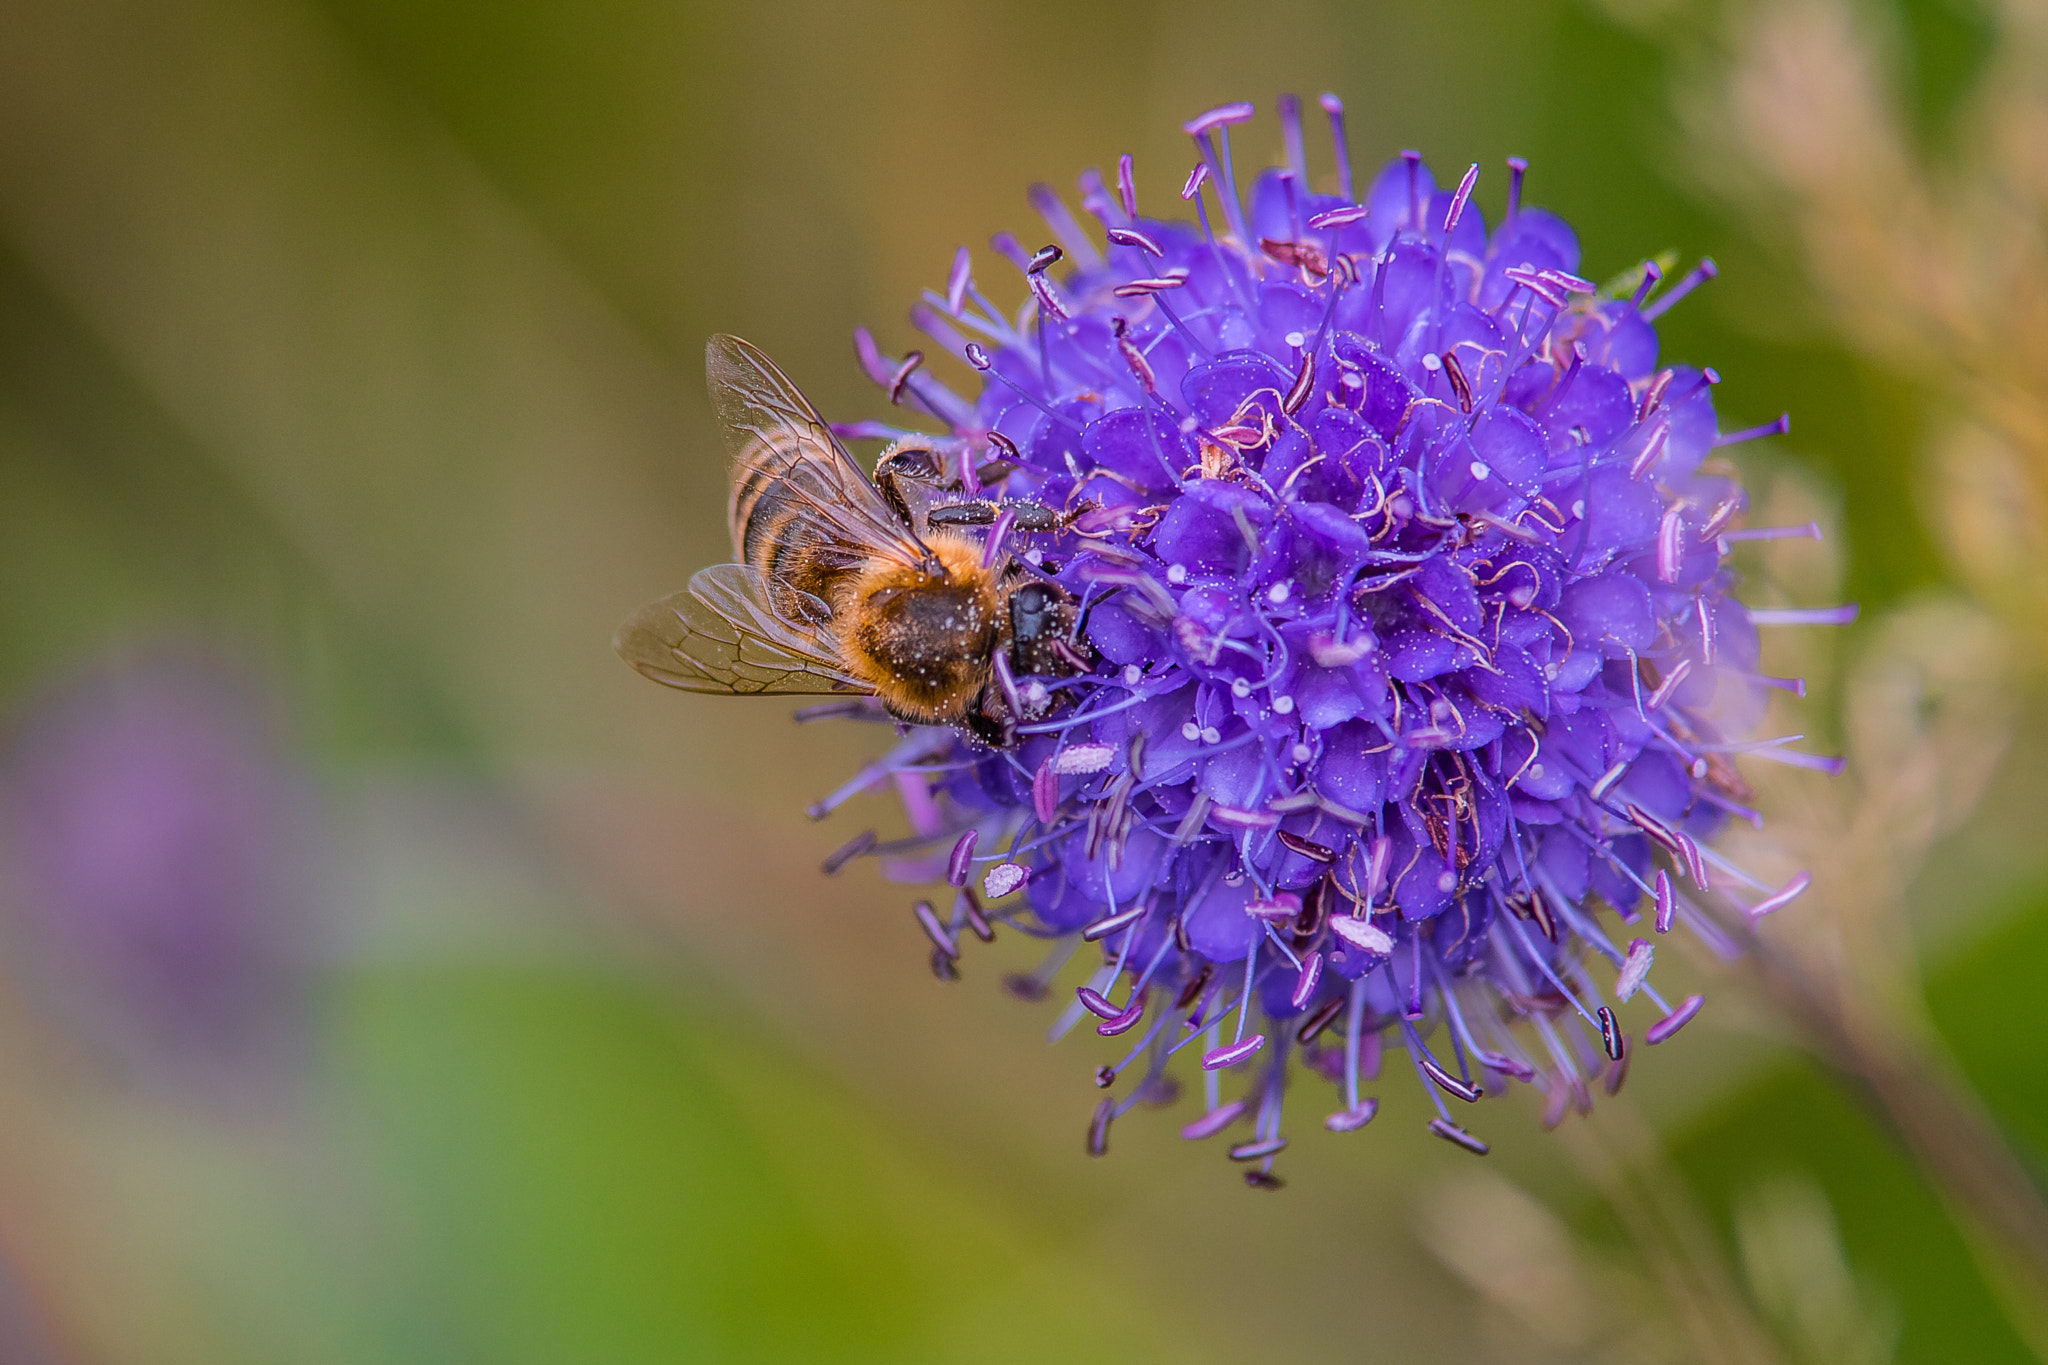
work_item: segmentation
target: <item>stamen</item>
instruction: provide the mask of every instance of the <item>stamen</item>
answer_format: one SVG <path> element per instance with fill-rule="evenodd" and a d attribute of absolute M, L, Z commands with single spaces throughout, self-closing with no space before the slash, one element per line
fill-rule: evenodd
<path fill-rule="evenodd" d="M 1730 542 L 1766 541 L 1788 539 L 1808 539 L 1818 542 L 1825 538 L 1818 522 L 1810 522 L 1802 526 L 1790 527 L 1756 528 L 1720 532 L 1719 539 Z"/>
<path fill-rule="evenodd" d="M 1028 869 L 1014 863 L 1001 863 L 990 869 L 984 876 L 983 887 L 984 894 L 991 900 L 1000 900 L 1025 885 L 1031 877 Z"/>
<path fill-rule="evenodd" d="M 1356 1107 L 1333 1113 L 1325 1119 L 1325 1128 L 1332 1132 L 1349 1132 L 1354 1131 L 1370 1123 L 1376 1115 L 1379 1105 L 1377 1098 L 1366 1098 Z"/>
<path fill-rule="evenodd" d="M 1098 1035 L 1107 1037 L 1120 1035 L 1136 1025 L 1143 1017 L 1146 1006 L 1146 997 L 1141 993 L 1134 996 L 1129 1005 L 1119 1014 L 1097 1025 Z"/>
<path fill-rule="evenodd" d="M 1446 241 L 1457 226 L 1478 178 L 1480 167 L 1478 163 L 1472 163 L 1462 179 L 1448 208 L 1443 225 L 1443 234 Z"/>
<path fill-rule="evenodd" d="M 1134 229 L 1118 227 L 1108 230 L 1107 236 L 1112 243 L 1139 249 L 1156 258 L 1163 258 L 1165 252 L 1152 238 Z"/>
<path fill-rule="evenodd" d="M 1423 235 L 1419 181 L 1419 171 L 1422 158 L 1420 152 L 1413 150 L 1405 150 L 1400 153 L 1401 158 L 1406 164 L 1409 195 L 1409 213 L 1405 226 L 1419 235 Z"/>
<path fill-rule="evenodd" d="M 1530 164 L 1524 159 L 1519 157 L 1508 157 L 1506 161 L 1511 178 L 1503 226 L 1514 224 L 1518 215 L 1524 177 Z"/>
<path fill-rule="evenodd" d="M 1098 990 L 1086 985 L 1077 988 L 1077 999 L 1083 1008 L 1103 1019 L 1116 1019 L 1123 1011 L 1123 1007 L 1118 1006 L 1108 1000 Z"/>
<path fill-rule="evenodd" d="M 946 299 L 948 312 L 956 316 L 961 312 L 972 276 L 972 263 L 969 248 L 963 245 L 958 248 L 948 280 Z"/>
<path fill-rule="evenodd" d="M 1220 1133 L 1244 1114 L 1248 1107 L 1244 1100 L 1239 1098 L 1212 1110 L 1180 1130 L 1184 1140 L 1199 1141 Z"/>
<path fill-rule="evenodd" d="M 1082 930 L 1083 941 L 1095 942 L 1142 919 L 1149 910 L 1149 905 L 1141 904 L 1091 923 Z"/>
<path fill-rule="evenodd" d="M 1017 519 L 1016 508 L 1006 506 L 1001 510 L 986 536 L 982 547 L 981 562 L 984 570 L 992 571 L 1002 561 L 1006 543 Z"/>
<path fill-rule="evenodd" d="M 1486 1156 L 1491 1148 L 1485 1143 L 1443 1117 L 1429 1119 L 1428 1128 L 1432 1133 L 1476 1155 Z"/>
<path fill-rule="evenodd" d="M 1343 1010 L 1346 1002 L 1341 996 L 1327 1001 L 1303 1022 L 1296 1033 L 1296 1041 L 1305 1046 L 1313 1042 Z M 1316 954 L 1310 961 L 1321 962 L 1321 954 Z"/>
<path fill-rule="evenodd" d="M 1301 109 L 1299 98 L 1287 93 L 1279 97 L 1276 103 L 1276 113 L 1282 125 L 1285 160 L 1297 182 L 1306 185 L 1308 179 L 1300 115 Z"/>
<path fill-rule="evenodd" d="M 849 863 L 874 847 L 877 842 L 876 831 L 866 830 L 854 836 L 828 856 L 822 864 L 822 872 L 828 876 L 835 875 Z"/>
<path fill-rule="evenodd" d="M 1663 679 L 1647 700 L 1645 704 L 1648 710 L 1654 711 L 1662 708 L 1690 673 L 1692 666 L 1691 659 L 1681 659 Z"/>
<path fill-rule="evenodd" d="M 995 937 L 993 927 L 988 923 L 977 897 L 971 887 L 962 887 L 956 900 L 956 918 L 964 918 L 975 936 L 985 943 L 993 942 Z"/>
<path fill-rule="evenodd" d="M 979 839 L 979 829 L 970 828 L 960 836 L 950 854 L 948 866 L 948 881 L 951 886 L 960 888 L 966 885 L 971 869 L 974 851 Z"/>
<path fill-rule="evenodd" d="M 1290 998 L 1294 1009 L 1302 1009 L 1314 995 L 1322 973 L 1324 959 L 1322 953 L 1310 953 L 1304 960 L 1298 976 L 1296 985 Z"/>
<path fill-rule="evenodd" d="M 1823 626 L 1846 625 L 1856 620 L 1859 610 L 1858 604 L 1851 603 L 1839 607 L 1816 609 L 1748 609 L 1747 615 L 1751 624 L 1759 626 Z"/>
<path fill-rule="evenodd" d="M 1704 258 L 1666 293 L 1639 311 L 1644 320 L 1653 322 L 1665 312 L 1688 295 L 1703 282 L 1715 278 L 1719 270 L 1711 258 Z"/>
<path fill-rule="evenodd" d="M 1032 790 L 1033 812 L 1040 825 L 1050 828 L 1058 817 L 1059 783 L 1053 768 L 1053 759 L 1049 757 L 1042 761 L 1033 778 Z"/>
<path fill-rule="evenodd" d="M 1655 261 L 1645 261 L 1642 267 L 1642 278 L 1631 300 L 1631 306 L 1640 309 L 1646 297 L 1662 278 L 1662 271 Z"/>
<path fill-rule="evenodd" d="M 1266 1041 L 1264 1034 L 1254 1034 L 1232 1045 L 1216 1047 L 1205 1052 L 1202 1061 L 1202 1068 L 1207 1071 L 1217 1071 L 1236 1065 L 1253 1055 L 1263 1047 Z"/>
<path fill-rule="evenodd" d="M 1347 200 L 1355 199 L 1354 187 L 1344 120 L 1344 110 L 1341 100 L 1333 94 L 1325 93 L 1319 97 L 1319 102 L 1329 121 L 1339 180 L 1339 190 L 1341 197 Z"/>
<path fill-rule="evenodd" d="M 1050 186 L 1041 182 L 1031 186 L 1028 192 L 1029 201 L 1066 250 L 1083 270 L 1094 270 L 1100 268 L 1102 260 L 1091 239 L 1072 216 L 1060 195 Z"/>
<path fill-rule="evenodd" d="M 1655 884 L 1655 929 L 1660 934 L 1670 932 L 1678 908 L 1676 894 L 1667 872 L 1660 868 L 1657 872 Z"/>
<path fill-rule="evenodd" d="M 1452 1075 L 1424 1051 L 1418 1055 L 1417 1060 L 1424 1071 L 1438 1086 L 1455 1097 L 1468 1102 L 1475 1102 L 1483 1096 L 1483 1090 Z"/>
<path fill-rule="evenodd" d="M 1754 922 L 1790 903 L 1810 887 L 1811 881 L 1810 873 L 1802 872 L 1792 878 L 1783 889 L 1747 909 L 1748 918 Z"/>
<path fill-rule="evenodd" d="M 1714 449 L 1771 436 L 1786 434 L 1790 429 L 1789 413 L 1785 413 L 1772 422 L 1730 433 L 1717 433 L 1712 442 Z"/>
<path fill-rule="evenodd" d="M 1109 1126 L 1116 1113 L 1116 1101 L 1106 1097 L 1097 1107 L 1090 1125 L 1087 1138 L 1087 1152 L 1092 1157 L 1101 1157 L 1106 1153 Z"/>
<path fill-rule="evenodd" d="M 1128 153 L 1120 155 L 1118 169 L 1118 185 L 1120 198 L 1127 218 L 1135 220 L 1137 216 L 1132 156 Z"/>
<path fill-rule="evenodd" d="M 1644 1037 L 1646 1044 L 1655 1045 L 1661 1043 L 1676 1033 L 1698 1014 L 1704 1003 L 1703 995 L 1690 995 L 1676 1009 L 1645 1031 Z"/>
<path fill-rule="evenodd" d="M 1683 513 L 1679 506 L 1673 506 L 1665 512 L 1659 527 L 1656 550 L 1656 566 L 1659 581 L 1668 584 L 1675 583 L 1681 570 L 1684 550 L 1683 535 L 1684 524 Z"/>
<path fill-rule="evenodd" d="M 958 957 L 959 949 L 951 934 L 941 922 L 929 901 L 919 900 L 913 905 L 913 913 L 920 926 L 940 951 L 950 958 Z"/>
<path fill-rule="evenodd" d="M 1287 1146 L 1287 1139 L 1283 1137 L 1273 1137 L 1266 1140 L 1237 1145 L 1229 1149 L 1229 1158 L 1234 1161 L 1252 1161 L 1276 1154 Z"/>
<path fill-rule="evenodd" d="M 1623 1035 L 1611 1010 L 1603 1005 L 1597 1012 L 1599 1020 L 1603 1048 L 1610 1059 L 1619 1060 L 1623 1053 Z"/>

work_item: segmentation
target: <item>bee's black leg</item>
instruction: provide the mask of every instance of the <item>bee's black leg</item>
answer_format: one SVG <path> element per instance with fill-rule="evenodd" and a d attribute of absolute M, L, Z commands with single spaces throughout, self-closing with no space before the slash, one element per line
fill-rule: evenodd
<path fill-rule="evenodd" d="M 991 748 L 1002 750 L 1013 748 L 1016 743 L 1015 724 L 1007 712 L 998 690 L 991 684 L 979 693 L 965 714 L 965 726 L 974 737 Z"/>

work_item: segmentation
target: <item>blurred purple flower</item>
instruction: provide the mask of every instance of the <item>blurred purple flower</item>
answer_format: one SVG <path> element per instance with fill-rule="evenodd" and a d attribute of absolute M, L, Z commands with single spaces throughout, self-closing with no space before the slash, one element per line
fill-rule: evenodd
<path fill-rule="evenodd" d="M 302 937 L 309 898 L 308 791 L 272 746 L 264 702 L 241 676 L 194 653 L 161 650 L 75 680 L 26 710 L 0 762 L 0 829 L 14 872 L 13 936 L 28 985 L 59 1018 L 83 1032 L 140 1080 L 225 1098 L 268 1080 L 298 1042 L 304 983 Z"/>
<path fill-rule="evenodd" d="M 1093 172 L 1080 185 L 1106 249 L 1041 185 L 1031 196 L 1057 243 L 1029 253 L 1007 233 L 994 239 L 1031 291 L 1015 319 L 989 305 L 963 248 L 948 287 L 912 311 L 917 327 L 984 376 L 973 401 L 858 335 L 861 359 L 879 383 L 949 425 L 961 475 L 993 455 L 997 494 L 1078 512 L 1068 533 L 1034 536 L 1024 557 L 1081 603 L 1093 666 L 1079 677 L 1018 680 L 1019 747 L 995 754 L 949 732 L 916 732 L 836 798 L 893 774 L 916 831 L 891 874 L 951 881 L 952 913 L 918 905 L 942 977 L 992 917 L 1059 943 L 1046 968 L 1011 987 L 1038 996 L 1077 943 L 1101 943 L 1104 961 L 1061 1018 L 1132 1042 L 1097 1082 L 1136 1081 L 1098 1107 L 1088 1145 L 1103 1151 L 1111 1121 L 1142 1100 L 1169 1098 L 1168 1058 L 1196 1046 L 1207 1096 L 1189 1139 L 1249 1120 L 1252 1134 L 1230 1150 L 1253 1185 L 1270 1185 L 1291 1061 L 1337 1083 L 1333 1131 L 1368 1123 L 1382 1038 L 1400 1045 L 1436 1108 L 1435 1133 L 1482 1153 L 1445 1104 L 1531 1081 L 1546 1093 L 1550 1123 L 1620 1084 L 1629 1060 L 1623 1001 L 1645 997 L 1644 1042 L 1661 1043 L 1698 1012 L 1699 996 L 1670 1002 L 1651 983 L 1654 938 L 1679 920 L 1726 948 L 1690 897 L 1708 890 L 1760 915 L 1791 898 L 1747 879 L 1705 845 L 1729 814 L 1755 818 L 1730 757 L 1762 711 L 1757 636 L 1724 560 L 1745 497 L 1712 448 L 1782 427 L 1718 436 L 1711 370 L 1660 364 L 1654 318 L 1714 272 L 1708 261 L 1658 297 L 1652 264 L 1603 291 L 1581 276 L 1577 237 L 1553 214 L 1520 204 L 1524 165 L 1513 160 L 1505 216 L 1491 232 L 1470 197 L 1477 165 L 1449 190 L 1410 152 L 1353 192 L 1338 102 L 1324 97 L 1339 160 L 1337 194 L 1310 192 L 1297 103 L 1280 105 L 1289 163 L 1238 189 L 1228 136 L 1251 106 L 1221 108 L 1186 125 L 1202 157 L 1183 190 L 1196 224 L 1139 214 L 1128 157 L 1113 190 Z M 1244 1075 L 1242 1097 L 1222 1099 L 1224 1073 Z"/>

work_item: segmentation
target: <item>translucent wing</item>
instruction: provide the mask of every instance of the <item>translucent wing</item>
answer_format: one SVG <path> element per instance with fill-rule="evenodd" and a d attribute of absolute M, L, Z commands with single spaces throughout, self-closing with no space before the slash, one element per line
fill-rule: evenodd
<path fill-rule="evenodd" d="M 707 383 L 734 461 L 730 522 L 736 552 L 745 562 L 763 568 L 772 561 L 772 545 L 838 545 L 916 565 L 929 558 L 929 549 L 904 525 L 806 398 L 764 353 L 738 336 L 715 335 L 706 346 Z"/>
<path fill-rule="evenodd" d="M 767 603 L 766 585 L 757 571 L 740 564 L 722 564 L 699 571 L 684 590 L 638 610 L 623 624 L 614 641 L 615 650 L 635 669 L 657 682 L 686 691 L 737 694 L 797 694 L 867 690 L 838 667 L 830 640 L 778 618 Z"/>

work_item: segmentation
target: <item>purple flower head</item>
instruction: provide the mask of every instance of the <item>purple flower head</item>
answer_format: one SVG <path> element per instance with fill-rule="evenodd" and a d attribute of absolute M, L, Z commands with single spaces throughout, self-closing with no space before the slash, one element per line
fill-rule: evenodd
<path fill-rule="evenodd" d="M 1505 217 L 1491 229 L 1471 197 L 1478 166 L 1446 186 L 1411 152 L 1357 192 L 1346 167 L 1340 105 L 1324 97 L 1340 162 L 1334 195 L 1310 189 L 1296 101 L 1280 104 L 1289 164 L 1238 182 L 1229 136 L 1251 107 L 1230 105 L 1187 124 L 1201 157 L 1178 199 L 1142 212 L 1128 157 L 1113 189 L 1095 172 L 1080 181 L 1086 228 L 1046 186 L 1031 195 L 1054 241 L 1036 252 L 998 236 L 1025 294 L 1014 316 L 991 304 L 965 251 L 911 319 L 982 378 L 971 399 L 859 334 L 863 363 L 899 402 L 938 419 L 966 490 L 1064 515 L 1054 531 L 999 522 L 1024 560 L 1076 605 L 1069 674 L 1009 679 L 1016 745 L 993 750 L 951 730 L 919 729 L 832 800 L 893 775 L 914 828 L 907 843 L 843 849 L 892 855 L 892 875 L 951 884 L 917 909 L 941 976 L 997 921 L 1056 942 L 1046 968 L 1010 986 L 1035 998 L 1076 948 L 1101 957 L 1054 1032 L 1085 1022 L 1126 1049 L 1102 1070 L 1090 1151 L 1132 1105 L 1173 1095 L 1172 1058 L 1189 1051 L 1206 1094 L 1191 1140 L 1250 1125 L 1231 1153 L 1253 1185 L 1273 1186 L 1287 1076 L 1296 1063 L 1337 1086 L 1326 1127 L 1346 1132 L 1370 1121 L 1383 1045 L 1399 1048 L 1435 1107 L 1432 1131 L 1482 1153 L 1448 1106 L 1526 1082 L 1545 1093 L 1551 1123 L 1621 1084 L 1634 1036 L 1662 1043 L 1699 1011 L 1699 996 L 1668 1000 L 1652 981 L 1656 937 L 1679 922 L 1725 946 L 1698 905 L 1708 895 L 1761 915 L 1791 899 L 1746 877 L 1707 845 L 1727 817 L 1757 818 L 1731 758 L 1763 709 L 1757 630 L 1727 562 L 1745 495 L 1714 451 L 1718 436 L 1711 371 L 1661 361 L 1654 318 L 1713 271 L 1703 264 L 1658 298 L 1659 269 L 1646 264 L 1604 289 L 1584 277 L 1572 228 L 1520 199 L 1525 165 L 1513 160 Z"/>
<path fill-rule="evenodd" d="M 301 939 L 308 896 L 307 790 L 274 749 L 262 720 L 266 708 L 239 675 L 192 652 L 156 651 L 131 663 L 78 678 L 24 712 L 0 760 L 0 843 L 8 856 L 11 946 L 48 1009 L 145 1084 L 160 1083 L 210 1101 L 244 1099 L 296 1045 L 304 982 Z"/>

